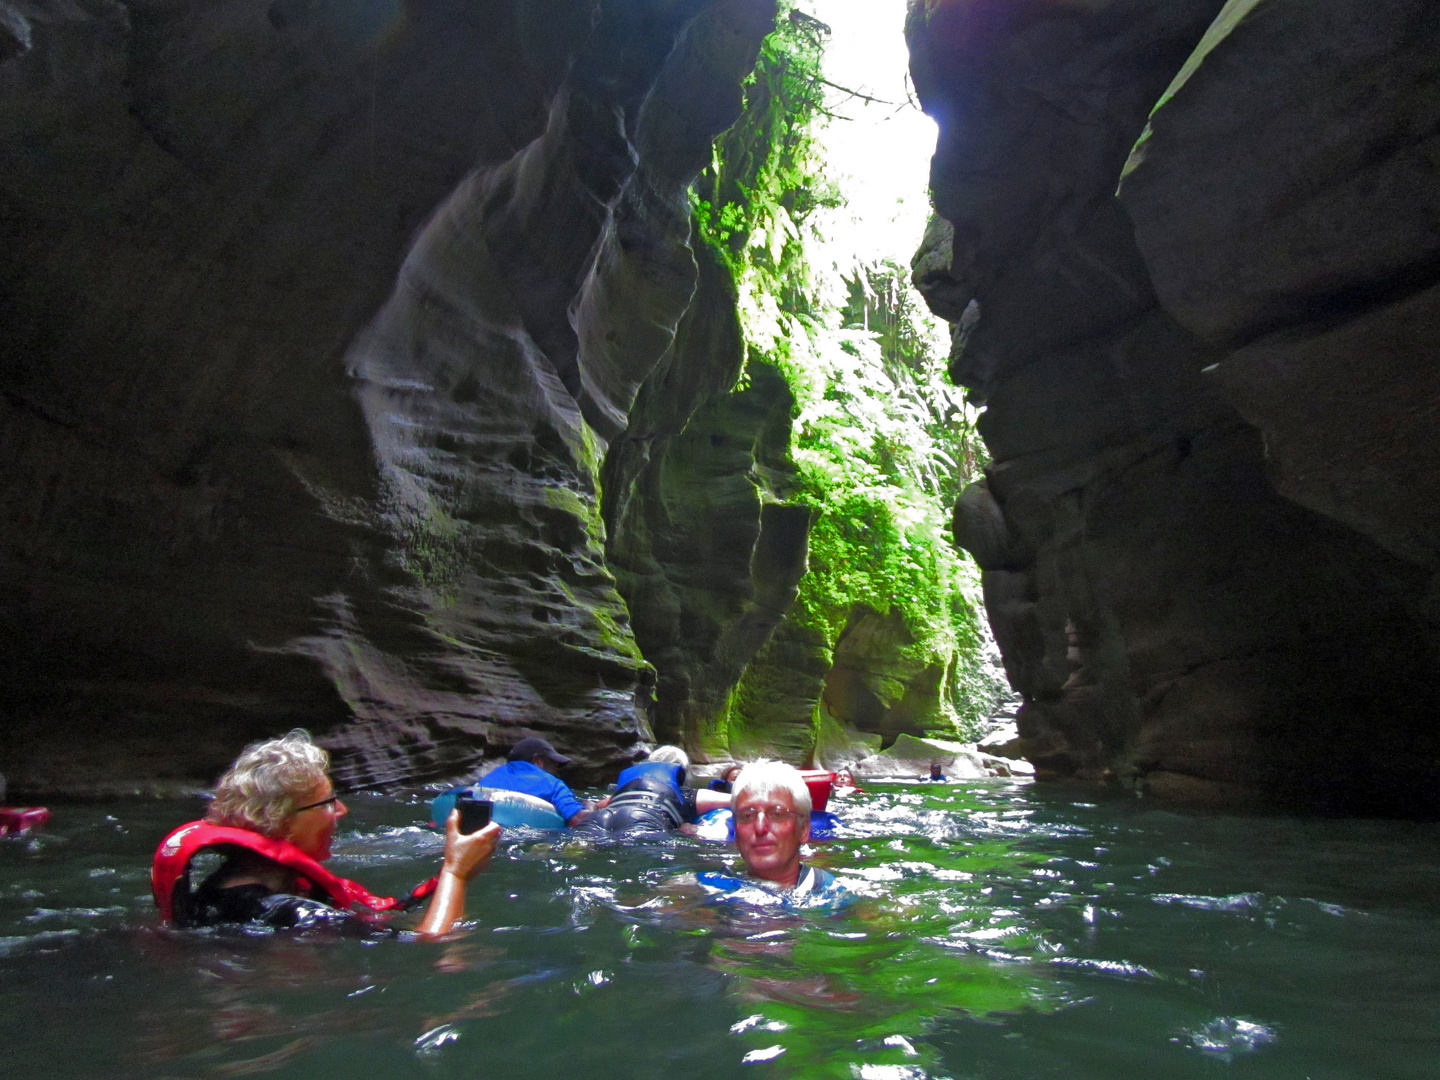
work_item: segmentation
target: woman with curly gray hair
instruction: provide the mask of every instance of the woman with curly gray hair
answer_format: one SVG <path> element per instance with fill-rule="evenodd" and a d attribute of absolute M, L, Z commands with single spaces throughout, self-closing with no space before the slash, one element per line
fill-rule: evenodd
<path fill-rule="evenodd" d="M 189 926 L 257 922 L 275 927 L 312 926 L 362 913 L 401 909 L 428 896 L 431 903 L 417 929 L 422 934 L 445 934 L 464 913 L 466 885 L 491 858 L 501 829 L 493 824 L 470 835 L 458 831 L 458 811 L 447 820 L 445 853 L 440 874 L 403 901 L 375 896 L 356 883 L 333 875 L 320 864 L 328 858 L 337 822 L 348 812 L 328 777 L 329 755 L 300 728 L 284 736 L 248 745 L 217 784 L 215 796 L 203 821 L 189 823 L 168 835 L 157 850 L 151 876 L 156 900 L 166 920 Z M 225 856 L 222 864 L 192 891 L 189 878 L 192 859 L 206 850 Z"/>

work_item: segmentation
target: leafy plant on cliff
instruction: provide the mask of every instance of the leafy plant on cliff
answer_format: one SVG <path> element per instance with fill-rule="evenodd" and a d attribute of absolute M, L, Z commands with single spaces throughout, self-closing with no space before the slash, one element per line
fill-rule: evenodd
<path fill-rule="evenodd" d="M 901 661 L 914 670 L 942 668 L 940 729 L 969 728 L 993 703 L 996 689 L 979 669 L 981 638 L 975 569 L 949 542 L 947 509 L 979 465 L 982 452 L 963 398 L 946 381 L 934 326 L 898 264 L 845 265 L 819 227 L 823 212 L 842 204 L 842 192 L 825 177 L 817 134 L 827 118 L 821 64 L 825 40 L 824 26 L 784 4 L 779 25 L 762 48 L 740 121 L 717 141 L 712 162 L 694 189 L 697 235 L 717 252 L 734 278 L 750 363 L 772 364 L 782 371 L 797 401 L 791 455 L 798 469 L 799 490 L 789 496 L 814 508 L 809 567 L 789 617 L 835 646 L 861 604 L 883 614 L 899 608 L 912 639 Z M 732 698 L 734 709 L 752 698 L 743 681 Z"/>

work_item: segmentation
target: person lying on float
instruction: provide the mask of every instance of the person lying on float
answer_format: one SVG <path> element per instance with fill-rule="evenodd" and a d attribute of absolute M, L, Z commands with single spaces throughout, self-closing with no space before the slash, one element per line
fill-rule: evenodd
<path fill-rule="evenodd" d="M 777 761 L 759 761 L 746 764 L 734 783 L 732 799 L 736 845 L 747 872 L 743 878 L 709 871 L 696 874 L 695 881 L 713 895 L 754 902 L 768 895 L 798 906 L 828 906 L 849 898 L 849 893 L 830 872 L 801 862 L 802 847 L 810 838 L 811 799 L 809 789 L 798 769 Z"/>
<path fill-rule="evenodd" d="M 467 884 L 491 860 L 501 829 L 494 824 L 468 835 L 459 832 L 459 812 L 449 815 L 441 872 L 402 900 L 375 896 L 358 883 L 336 876 L 320 865 L 328 858 L 338 822 L 348 812 L 328 777 L 329 757 L 302 728 L 281 737 L 248 745 L 220 780 L 205 819 L 180 826 L 160 841 L 152 866 L 152 893 L 165 921 L 185 927 L 251 922 L 274 928 L 304 928 L 408 908 L 429 897 L 429 906 L 415 931 L 425 935 L 445 935 L 464 914 Z M 192 861 L 203 853 L 216 853 L 224 861 L 195 888 L 191 880 Z"/>
<path fill-rule="evenodd" d="M 587 826 L 617 833 L 688 831 L 701 813 L 730 806 L 731 795 L 711 790 L 695 790 L 685 786 L 690 759 L 683 749 L 670 745 L 662 745 L 651 751 L 646 760 L 628 767 L 618 775 L 615 791 L 602 808 L 598 808 Z"/>
<path fill-rule="evenodd" d="M 559 753 L 546 739 L 527 736 L 510 749 L 506 762 L 485 774 L 472 784 L 451 789 L 436 797 L 432 804 L 431 821 L 437 826 L 447 818 L 461 792 L 469 791 L 478 798 L 495 801 L 494 819 L 502 825 L 547 828 L 575 827 L 585 821 L 594 808 L 587 808 L 558 775 L 559 769 L 571 763 L 571 759 Z M 522 798 L 507 800 L 495 795 L 500 792 L 510 792 Z"/>

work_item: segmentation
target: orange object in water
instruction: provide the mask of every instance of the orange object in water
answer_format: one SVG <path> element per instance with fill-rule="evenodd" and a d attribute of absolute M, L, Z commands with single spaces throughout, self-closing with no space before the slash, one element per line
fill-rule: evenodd
<path fill-rule="evenodd" d="M 50 819 L 50 811 L 45 807 L 0 807 L 0 835 L 9 835 L 18 834 L 43 825 Z"/>
<path fill-rule="evenodd" d="M 833 772 L 818 770 L 801 770 L 801 775 L 809 790 L 812 802 L 812 811 L 825 811 L 836 776 Z"/>

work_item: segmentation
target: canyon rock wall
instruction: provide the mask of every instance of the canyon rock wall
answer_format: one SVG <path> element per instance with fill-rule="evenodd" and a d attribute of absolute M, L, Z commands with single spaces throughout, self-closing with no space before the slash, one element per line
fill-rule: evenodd
<path fill-rule="evenodd" d="M 133 790 L 208 781 L 245 741 L 301 723 L 324 735 L 345 785 L 456 775 L 530 732 L 555 739 L 594 777 L 632 758 L 647 739 L 656 672 L 636 642 L 660 620 L 640 602 L 632 631 L 624 598 L 633 570 L 610 571 L 599 494 L 608 445 L 631 429 L 631 411 L 653 419 L 702 405 L 704 396 L 650 385 L 657 369 L 724 383 L 734 370 L 712 308 L 690 315 L 701 374 L 666 361 L 703 273 L 689 247 L 688 185 L 741 107 L 740 87 L 775 16 L 774 0 L 433 0 L 358 8 L 316 0 L 221 0 L 199 4 L 0 2 L 0 408 L 3 426 L 0 609 L 4 630 L 0 767 L 20 791 Z M 744 501 L 716 510 L 735 533 L 724 559 L 759 567 L 713 620 L 717 633 L 747 639 L 798 578 L 793 535 L 804 527 Z M 716 417 L 705 443 L 740 431 L 758 447 L 779 403 L 757 399 L 749 417 Z M 729 482 L 756 464 L 691 462 Z"/>
<path fill-rule="evenodd" d="M 956 538 L 982 565 L 987 608 L 1013 684 L 1025 697 L 1019 727 L 1041 772 L 1135 785 L 1159 795 L 1212 804 L 1411 814 L 1440 813 L 1432 778 L 1437 761 L 1437 441 L 1436 310 L 1440 25 L 1425 0 L 1144 0 L 1065 3 L 930 0 L 913 5 L 908 25 L 916 90 L 942 129 L 931 175 L 937 216 L 915 261 L 915 282 L 954 330 L 951 373 L 986 409 L 980 425 L 994 462 L 956 507 Z"/>

